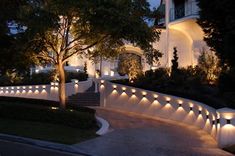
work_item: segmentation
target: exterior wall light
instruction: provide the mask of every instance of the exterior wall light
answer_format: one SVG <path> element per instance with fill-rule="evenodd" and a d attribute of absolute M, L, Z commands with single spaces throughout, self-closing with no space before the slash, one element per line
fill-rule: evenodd
<path fill-rule="evenodd" d="M 209 119 L 209 115 L 206 115 L 206 119 Z"/>
<path fill-rule="evenodd" d="M 177 105 L 180 107 L 182 107 L 182 104 Z"/>
<path fill-rule="evenodd" d="M 202 111 L 200 109 L 198 113 L 199 113 L 200 116 L 202 113 Z"/>
<path fill-rule="evenodd" d="M 220 122 L 220 119 L 217 119 L 217 124 L 221 123 Z"/>
<path fill-rule="evenodd" d="M 167 102 L 168 105 L 170 102 L 170 100 L 165 101 Z"/>
<path fill-rule="evenodd" d="M 227 124 L 231 124 L 231 120 L 229 119 L 227 119 L 226 122 Z"/>
<path fill-rule="evenodd" d="M 78 80 L 74 80 L 74 83 L 77 84 L 78 84 L 79 81 Z"/>
<path fill-rule="evenodd" d="M 11 89 L 14 89 L 14 87 L 11 87 Z"/>
<path fill-rule="evenodd" d="M 126 90 L 126 88 L 122 88 L 122 91 L 125 92 Z"/>
<path fill-rule="evenodd" d="M 113 90 L 116 90 L 117 88 L 117 86 L 115 85 L 113 85 Z"/>
<path fill-rule="evenodd" d="M 212 123 L 212 125 L 215 125 L 215 120 L 213 120 Z"/>
<path fill-rule="evenodd" d="M 26 87 L 24 86 L 21 88 L 26 89 Z"/>
<path fill-rule="evenodd" d="M 193 107 L 190 107 L 190 111 L 193 111 Z"/>

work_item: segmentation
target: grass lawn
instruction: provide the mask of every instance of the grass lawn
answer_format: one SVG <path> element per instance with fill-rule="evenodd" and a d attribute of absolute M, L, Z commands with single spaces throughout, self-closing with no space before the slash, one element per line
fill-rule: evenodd
<path fill-rule="evenodd" d="M 61 143 L 66 144 L 73 144 L 89 139 L 96 137 L 96 129 L 83 130 L 66 126 L 60 125 L 52 124 L 37 122 L 24 121 L 20 120 L 2 119 L 0 117 L 0 133 L 25 137 L 36 139 L 49 141 Z"/>
<path fill-rule="evenodd" d="M 0 133 L 19 136 L 48 141 L 66 144 L 73 144 L 93 138 L 97 136 L 95 132 L 96 132 L 98 128 L 95 117 L 95 111 L 91 109 L 87 108 L 76 107 L 63 110 L 58 109 L 52 109 L 52 105 L 55 108 L 55 104 L 53 102 L 41 100 L 34 100 L 14 99 L 6 98 L 1 100 L 0 101 Z"/>

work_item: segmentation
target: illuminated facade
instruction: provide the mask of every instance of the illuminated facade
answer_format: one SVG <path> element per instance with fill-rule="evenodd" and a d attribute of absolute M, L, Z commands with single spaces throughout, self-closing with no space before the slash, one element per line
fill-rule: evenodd
<path fill-rule="evenodd" d="M 141 62 L 144 71 L 153 68 L 164 67 L 170 67 L 173 54 L 173 48 L 177 47 L 179 59 L 179 66 L 184 67 L 192 65 L 193 66 L 197 64 L 197 60 L 199 56 L 203 49 L 206 50 L 209 48 L 203 40 L 204 33 L 201 28 L 196 21 L 199 16 L 199 9 L 196 0 L 162 0 L 159 9 L 163 14 L 162 19 L 159 20 L 156 25 L 156 29 L 161 30 L 160 42 L 153 43 L 155 48 L 159 50 L 163 53 L 163 57 L 160 60 L 159 64 L 156 64 L 152 67 L 148 65 L 142 51 L 138 48 L 130 45 L 126 45 L 126 49 L 127 53 L 133 53 L 137 55 L 141 56 Z M 82 70 L 85 62 L 87 63 L 88 70 L 88 74 L 92 77 L 96 75 L 96 71 L 99 70 L 101 71 L 103 77 L 108 76 L 114 77 L 120 75 L 117 73 L 118 63 L 118 59 L 110 60 L 102 60 L 102 63 L 96 63 L 96 64 L 84 57 L 82 58 L 79 56 L 74 56 L 67 62 L 66 70 L 73 70 L 75 71 Z"/>

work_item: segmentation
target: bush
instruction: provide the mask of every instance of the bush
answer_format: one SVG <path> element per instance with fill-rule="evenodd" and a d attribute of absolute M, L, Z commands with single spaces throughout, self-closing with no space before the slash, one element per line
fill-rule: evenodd
<path fill-rule="evenodd" d="M 76 128 L 85 129 L 93 128 L 96 127 L 96 121 L 94 115 L 95 111 L 90 109 L 83 109 L 81 112 L 78 108 L 74 111 L 70 111 L 70 109 L 64 110 L 55 110 L 51 109 L 51 106 L 44 106 L 49 103 L 44 104 L 45 101 L 39 100 L 38 101 L 38 103 L 44 103 L 43 104 L 36 105 L 35 103 L 29 103 L 29 100 L 27 101 L 28 103 L 19 102 L 19 101 L 15 102 L 11 101 L 2 101 L 2 99 L 1 98 L 0 113 L 0 117 L 3 118 L 18 120 L 22 120 L 39 122 L 43 122 L 55 124 L 59 124 Z M 37 100 L 31 100 L 31 102 L 33 102 L 37 101 Z"/>

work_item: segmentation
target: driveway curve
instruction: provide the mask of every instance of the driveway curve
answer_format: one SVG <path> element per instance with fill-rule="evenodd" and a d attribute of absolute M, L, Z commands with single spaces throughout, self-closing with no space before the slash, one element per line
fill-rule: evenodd
<path fill-rule="evenodd" d="M 118 111 L 112 109 L 96 108 L 97 112 L 97 115 L 107 120 L 110 124 L 113 130 L 109 133 L 103 136 L 75 145 L 76 147 L 81 149 L 91 155 L 98 156 L 183 156 L 187 156 L 191 155 L 196 156 L 227 156 L 232 155 L 218 148 L 215 140 L 207 133 L 201 130 L 191 126 L 187 126 L 176 122 L 160 119 L 153 119 L 149 118 L 136 114 Z"/>

